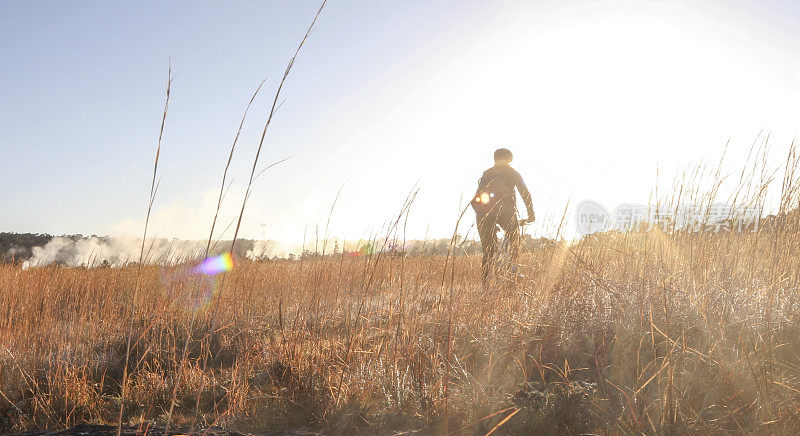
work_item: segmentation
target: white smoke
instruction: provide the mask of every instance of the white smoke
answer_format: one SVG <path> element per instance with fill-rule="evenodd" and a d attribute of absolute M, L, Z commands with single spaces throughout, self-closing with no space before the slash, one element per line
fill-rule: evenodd
<path fill-rule="evenodd" d="M 102 238 L 94 237 L 75 239 L 67 237 L 53 237 L 45 246 L 32 248 L 32 257 L 24 262 L 22 268 L 45 266 L 54 263 L 67 266 L 79 266 L 94 267 L 103 265 L 114 266 L 120 266 L 130 263 L 139 261 L 142 247 L 142 239 L 121 237 L 115 238 Z M 150 264 L 175 264 L 198 258 L 204 253 L 206 243 L 199 241 L 188 241 L 173 239 L 148 239 L 145 244 L 144 255 L 144 262 Z"/>
<path fill-rule="evenodd" d="M 5 256 L 8 258 L 13 258 L 22 255 L 26 254 L 26 250 L 24 248 L 18 247 L 12 247 L 6 252 Z"/>
<path fill-rule="evenodd" d="M 43 246 L 39 246 L 31 248 L 31 257 L 22 263 L 22 268 L 40 267 L 54 264 L 76 267 L 80 266 L 89 267 L 107 266 L 118 267 L 139 261 L 142 245 L 141 238 L 125 237 L 97 237 L 79 238 L 62 236 L 53 238 Z M 144 249 L 144 264 L 171 265 L 199 260 L 205 252 L 207 241 L 156 238 L 147 240 Z M 252 260 L 262 260 L 276 257 L 287 257 L 290 249 L 275 241 L 259 241 L 241 240 L 237 242 L 236 253 Z M 221 241 L 212 245 L 210 255 L 217 255 L 230 248 L 230 241 Z"/>
<path fill-rule="evenodd" d="M 276 248 L 276 243 L 273 241 L 255 241 L 251 249 L 247 251 L 245 256 L 249 259 L 254 260 L 269 259 L 278 254 Z"/>

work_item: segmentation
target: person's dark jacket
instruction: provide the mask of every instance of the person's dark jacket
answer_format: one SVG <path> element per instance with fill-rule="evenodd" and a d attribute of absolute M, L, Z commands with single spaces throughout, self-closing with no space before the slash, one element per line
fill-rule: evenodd
<path fill-rule="evenodd" d="M 473 198 L 473 206 L 478 213 L 487 213 L 492 210 L 502 214 L 516 212 L 516 203 L 515 188 L 519 191 L 524 203 L 529 217 L 533 216 L 532 198 L 520 174 L 509 165 L 505 164 L 499 164 L 490 168 L 484 172 L 479 182 L 479 187 L 475 198 Z M 491 195 L 490 200 L 488 204 L 476 204 L 476 200 L 483 192 Z"/>

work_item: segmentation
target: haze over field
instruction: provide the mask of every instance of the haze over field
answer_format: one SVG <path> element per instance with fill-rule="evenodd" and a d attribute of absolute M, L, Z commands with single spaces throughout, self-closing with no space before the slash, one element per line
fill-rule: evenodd
<path fill-rule="evenodd" d="M 621 202 L 646 202 L 657 175 L 665 182 L 689 162 L 717 158 L 730 137 L 728 169 L 739 169 L 751 143 L 769 134 L 778 160 L 798 130 L 800 87 L 800 4 L 789 0 L 772 2 L 737 1 L 649 2 L 597 1 L 487 3 L 475 1 L 407 2 L 339 2 L 325 11 L 283 91 L 286 98 L 272 126 L 261 162 L 292 158 L 258 178 L 240 235 L 298 245 L 304 233 L 324 224 L 338 189 L 343 188 L 330 225 L 330 235 L 350 239 L 367 238 L 400 208 L 405 196 L 418 181 L 421 190 L 408 222 L 409 238 L 448 237 L 463 200 L 474 190 L 479 173 L 491 164 L 491 150 L 504 145 L 515 152 L 515 166 L 528 181 L 540 219 L 531 232 L 547 234 L 568 200 L 595 199 L 610 208 Z M 3 3 L 0 7 L 1 106 L 0 111 L 3 205 L 0 227 L 7 231 L 140 236 L 169 57 L 176 73 L 161 159 L 161 178 L 151 225 L 152 236 L 203 240 L 208 230 L 223 164 L 246 101 L 263 76 L 269 78 L 247 121 L 231 172 L 234 182 L 227 196 L 219 229 L 226 229 L 235 216 L 270 99 L 288 57 L 318 4 L 314 2 L 252 2 L 228 5 L 206 2 L 153 2 L 119 6 L 103 3 Z"/>

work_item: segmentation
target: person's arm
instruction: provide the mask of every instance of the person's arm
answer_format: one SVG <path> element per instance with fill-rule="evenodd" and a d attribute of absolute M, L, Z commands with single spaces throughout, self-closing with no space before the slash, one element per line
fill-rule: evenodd
<path fill-rule="evenodd" d="M 476 192 L 475 196 L 480 195 L 481 191 L 484 186 L 484 181 L 485 173 L 479 178 Z"/>
<path fill-rule="evenodd" d="M 535 214 L 533 210 L 532 202 L 532 198 L 530 193 L 521 176 L 517 172 L 517 181 L 516 186 L 522 198 L 527 211 L 527 217 L 529 221 L 533 221 L 535 218 Z"/>

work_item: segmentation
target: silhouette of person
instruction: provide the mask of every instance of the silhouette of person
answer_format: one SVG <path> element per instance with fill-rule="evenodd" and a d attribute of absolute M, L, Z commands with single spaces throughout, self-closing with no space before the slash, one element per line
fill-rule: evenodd
<path fill-rule="evenodd" d="M 510 242 L 509 257 L 513 265 L 519 256 L 520 236 L 520 225 L 525 222 L 532 222 L 535 218 L 531 196 L 520 174 L 510 166 L 513 156 L 510 150 L 501 147 L 494 152 L 495 165 L 484 172 L 479 181 L 478 189 L 471 202 L 476 215 L 477 226 L 483 252 L 482 263 L 482 276 L 484 285 L 486 284 L 494 259 L 498 251 L 498 227 L 505 231 L 505 236 Z M 516 199 L 515 188 L 519 191 L 527 210 L 527 220 L 517 220 Z"/>

